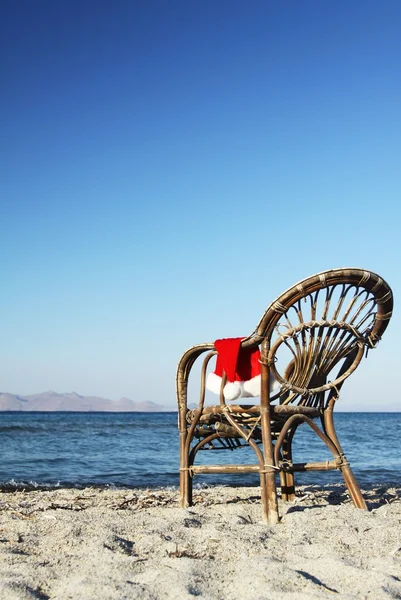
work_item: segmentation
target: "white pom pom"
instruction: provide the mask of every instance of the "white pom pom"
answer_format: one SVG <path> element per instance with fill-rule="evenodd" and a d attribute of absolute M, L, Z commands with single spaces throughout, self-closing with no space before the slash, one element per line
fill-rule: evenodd
<path fill-rule="evenodd" d="M 224 390 L 224 396 L 226 400 L 234 400 L 240 397 L 242 393 L 243 390 L 242 383 L 237 381 L 238 382 L 229 382 L 225 385 Z"/>
<path fill-rule="evenodd" d="M 243 390 L 242 397 L 256 397 L 260 396 L 261 384 L 261 377 L 262 376 L 258 375 L 249 380 L 244 382 L 243 386 Z"/>

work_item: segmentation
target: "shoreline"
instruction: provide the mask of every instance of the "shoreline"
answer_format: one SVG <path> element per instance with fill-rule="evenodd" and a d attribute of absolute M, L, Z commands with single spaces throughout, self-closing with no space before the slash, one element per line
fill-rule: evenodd
<path fill-rule="evenodd" d="M 62 491 L 74 491 L 81 492 L 87 490 L 91 490 L 95 492 L 127 493 L 156 492 L 177 494 L 177 504 L 178 502 L 179 482 L 174 484 L 158 485 L 123 485 L 104 483 L 86 483 L 82 484 L 72 483 L 37 483 L 32 481 L 28 482 L 17 482 L 12 481 L 0 483 L 0 499 L 2 494 L 12 494 L 18 492 L 29 494 L 36 492 L 42 492 L 46 493 Z M 258 490 L 258 485 L 240 483 L 236 484 L 231 482 L 223 483 L 209 483 L 203 481 L 193 484 L 193 488 L 194 494 L 206 491 L 212 492 L 213 488 L 222 488 L 223 490 L 250 489 Z M 344 482 L 338 481 L 318 484 L 314 482 L 308 483 L 300 483 L 296 485 L 297 492 L 304 489 L 308 490 L 312 488 L 322 490 L 324 495 L 329 488 L 335 490 L 340 488 L 344 490 L 344 494 L 348 494 Z M 389 479 L 370 484 L 366 482 L 364 486 L 358 479 L 358 483 L 362 489 L 369 493 L 378 488 L 390 488 L 399 489 L 401 486 L 397 481 Z M 277 481 L 277 491 L 280 501 L 280 494 L 281 494 L 279 482 Z M 284 502 L 283 507 L 287 506 Z"/>
<path fill-rule="evenodd" d="M 315 598 L 396 598 L 401 596 L 401 486 L 382 484 L 363 489 L 369 512 L 354 508 L 343 484 L 300 486 L 294 503 L 280 503 L 281 522 L 273 528 L 261 523 L 259 487 L 207 487 L 194 490 L 194 506 L 188 509 L 179 508 L 179 492 L 175 489 L 60 488 L 51 490 L 9 491 L 0 493 L 0 597 L 9 600 L 32 598 L 43 600 L 140 598 L 146 600 L 202 597 L 211 600 L 286 598 L 290 599 Z"/>
<path fill-rule="evenodd" d="M 159 415 L 162 414 L 178 414 L 179 412 L 178 408 L 171 408 L 169 407 L 163 410 L 91 410 L 58 409 L 47 410 L 43 409 L 33 409 L 29 410 L 15 409 L 6 409 L 0 408 L 0 413 L 27 414 L 50 414 L 54 413 L 59 414 L 109 414 L 114 415 L 137 414 Z M 401 411 L 397 405 L 397 408 L 392 408 L 385 410 L 344 410 L 336 409 L 335 414 L 400 414 Z M 197 405 L 196 404 L 188 407 L 189 408 L 195 409 Z M 235 406 L 235 401 L 231 403 Z"/>

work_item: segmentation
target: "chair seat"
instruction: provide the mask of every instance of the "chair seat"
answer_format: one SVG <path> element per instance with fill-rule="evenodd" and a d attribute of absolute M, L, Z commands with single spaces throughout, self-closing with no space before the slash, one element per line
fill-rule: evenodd
<path fill-rule="evenodd" d="M 316 418 L 321 415 L 321 410 L 317 408 L 305 406 L 289 405 L 276 405 L 273 407 L 273 419 L 275 414 L 279 416 L 288 417 L 294 415 L 299 414 L 307 416 L 311 418 Z"/>
<path fill-rule="evenodd" d="M 271 416 L 273 420 L 286 418 L 298 414 L 307 416 L 311 418 L 316 418 L 321 415 L 321 410 L 317 408 L 299 405 L 271 405 Z M 230 405 L 228 411 L 228 412 L 246 418 L 258 418 L 260 415 L 260 405 Z M 221 405 L 205 406 L 199 421 L 205 423 L 213 421 L 213 415 L 222 415 L 226 410 Z"/>
<path fill-rule="evenodd" d="M 256 440 L 262 441 L 261 428 L 260 405 L 231 405 L 228 410 L 220 405 L 213 406 L 208 406 L 203 409 L 199 419 L 197 411 L 191 410 L 187 412 L 187 422 L 191 423 L 195 420 L 198 424 L 193 432 L 196 438 L 204 438 L 218 432 L 220 437 L 239 439 L 242 437 L 238 430 L 232 426 L 231 421 L 225 416 L 230 413 L 237 424 L 246 431 L 249 431 L 249 437 Z M 286 421 L 293 415 L 302 415 L 313 419 L 321 415 L 321 411 L 317 408 L 294 405 L 272 405 L 271 420 L 272 434 L 276 439 Z"/>

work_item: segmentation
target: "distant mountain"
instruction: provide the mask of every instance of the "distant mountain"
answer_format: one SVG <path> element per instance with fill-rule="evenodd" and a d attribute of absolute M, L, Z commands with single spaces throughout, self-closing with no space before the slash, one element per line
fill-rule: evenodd
<path fill-rule="evenodd" d="M 23 396 L 6 393 L 0 393 L 0 411 L 22 411 L 26 412 L 41 411 L 66 411 L 89 412 L 99 411 L 100 412 L 165 412 L 173 409 L 155 403 L 150 401 L 136 402 L 124 397 L 115 401 L 103 398 L 92 396 L 83 396 L 75 392 L 69 393 L 58 393 L 54 391 L 49 391 L 38 394 Z"/>

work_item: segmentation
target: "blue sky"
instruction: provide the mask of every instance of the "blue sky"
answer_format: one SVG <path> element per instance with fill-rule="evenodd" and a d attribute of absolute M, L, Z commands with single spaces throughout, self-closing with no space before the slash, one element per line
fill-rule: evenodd
<path fill-rule="evenodd" d="M 397 1 L 235 0 L 47 1 L 2 2 L 0 23 L 1 63 L 1 221 L 2 291 L 0 303 L 0 391 L 27 394 L 51 389 L 114 398 L 125 396 L 175 406 L 174 385 L 176 362 L 189 345 L 222 337 L 250 334 L 270 300 L 295 282 L 318 271 L 343 266 L 358 266 L 378 272 L 391 284 L 396 297 L 400 291 L 401 87 L 401 4 Z M 343 409 L 400 409 L 400 397 L 394 397 L 400 323 L 397 311 L 379 347 L 344 388 Z"/>

